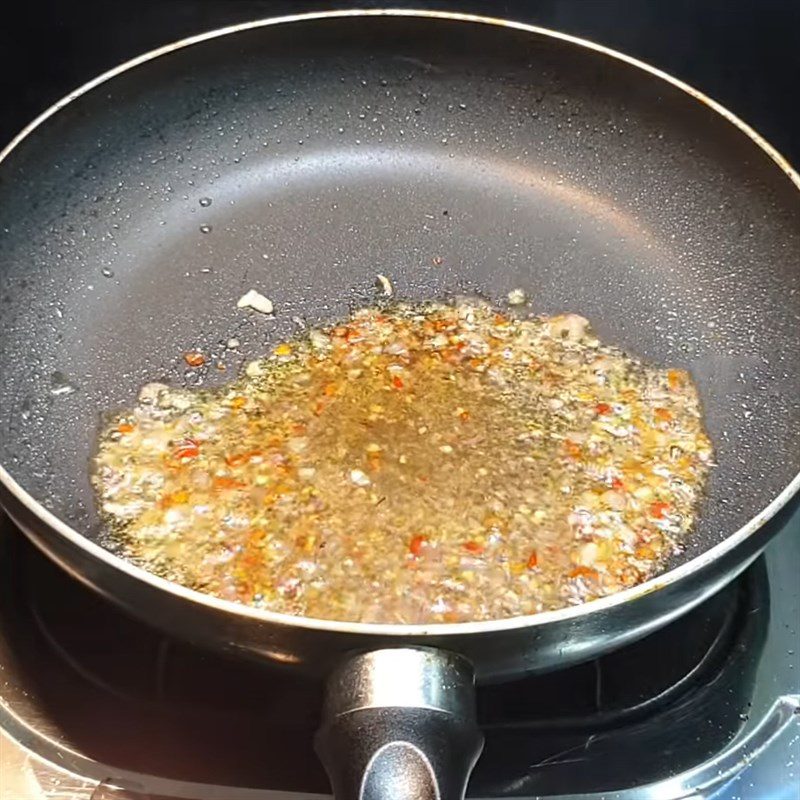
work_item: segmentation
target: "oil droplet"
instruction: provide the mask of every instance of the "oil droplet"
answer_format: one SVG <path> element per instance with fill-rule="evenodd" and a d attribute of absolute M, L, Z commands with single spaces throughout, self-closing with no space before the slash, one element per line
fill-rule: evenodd
<path fill-rule="evenodd" d="M 100 273 L 104 276 L 102 277 L 110 278 L 114 277 L 114 271 L 108 268 L 103 268 Z"/>
<path fill-rule="evenodd" d="M 32 401 L 30 397 L 26 397 L 23 402 L 21 408 L 21 415 L 22 419 L 26 421 L 29 420 L 32 414 Z"/>
<path fill-rule="evenodd" d="M 204 234 L 210 233 L 212 230 L 212 226 L 207 224 L 204 224 L 199 227 L 200 232 Z"/>
<path fill-rule="evenodd" d="M 64 396 L 72 394 L 77 390 L 76 386 L 72 384 L 66 375 L 59 371 L 54 371 L 50 377 L 50 394 L 54 396 Z"/>
<path fill-rule="evenodd" d="M 202 207 L 209 207 L 212 203 L 212 199 L 209 197 L 204 197 L 199 199 L 199 205 Z"/>

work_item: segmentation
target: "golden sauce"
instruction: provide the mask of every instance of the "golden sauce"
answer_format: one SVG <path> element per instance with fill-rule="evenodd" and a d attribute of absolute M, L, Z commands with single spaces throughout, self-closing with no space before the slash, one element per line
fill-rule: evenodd
<path fill-rule="evenodd" d="M 519 320 L 476 302 L 363 309 L 340 325 L 319 329 L 277 346 L 268 358 L 250 365 L 241 380 L 211 392 L 146 386 L 135 409 L 116 417 L 102 435 L 93 478 L 104 518 L 129 557 L 155 573 L 201 591 L 260 608 L 317 618 L 390 623 L 450 622 L 511 617 L 576 604 L 637 584 L 655 574 L 692 526 L 712 456 L 695 389 L 687 372 L 652 368 L 598 341 L 578 315 Z"/>

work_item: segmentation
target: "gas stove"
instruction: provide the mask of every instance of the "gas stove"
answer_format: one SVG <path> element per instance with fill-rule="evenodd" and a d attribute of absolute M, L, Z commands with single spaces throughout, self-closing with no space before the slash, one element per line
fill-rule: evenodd
<path fill-rule="evenodd" d="M 5 517 L 0 528 L 0 795 L 7 800 L 152 800 L 164 798 L 284 800 L 328 796 L 328 783 L 312 749 L 322 687 L 294 672 L 207 652 L 161 634 L 157 629 L 129 617 L 48 562 Z M 478 710 L 487 745 L 470 782 L 469 796 L 487 798 L 524 797 L 632 799 L 797 800 L 800 791 L 800 511 L 744 575 L 701 606 L 654 635 L 589 663 L 551 674 L 478 689 Z"/>

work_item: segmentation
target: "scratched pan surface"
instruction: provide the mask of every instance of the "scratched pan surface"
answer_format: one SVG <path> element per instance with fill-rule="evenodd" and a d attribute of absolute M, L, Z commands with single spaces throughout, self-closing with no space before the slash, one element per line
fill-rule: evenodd
<path fill-rule="evenodd" d="M 243 30 L 176 49 L 121 72 L 71 101 L 27 136 L 0 164 L 0 462 L 21 487 L 86 537 L 101 537 L 87 474 L 102 411 L 130 405 L 145 381 L 220 383 L 294 329 L 293 319 L 332 320 L 373 299 L 375 273 L 389 274 L 400 298 L 421 300 L 474 291 L 500 302 L 511 288 L 524 287 L 538 312 L 572 311 L 588 316 L 601 336 L 654 363 L 690 369 L 699 387 L 718 460 L 701 520 L 680 563 L 725 540 L 772 501 L 800 471 L 800 206 L 791 177 L 742 130 L 711 108 L 662 78 L 602 52 L 546 34 L 466 21 L 367 17 L 309 20 Z M 226 373 L 187 374 L 181 353 L 198 348 L 215 353 L 232 336 L 242 342 L 239 354 L 225 353 Z M 274 300 L 274 320 L 236 309 L 236 300 L 252 287 Z"/>

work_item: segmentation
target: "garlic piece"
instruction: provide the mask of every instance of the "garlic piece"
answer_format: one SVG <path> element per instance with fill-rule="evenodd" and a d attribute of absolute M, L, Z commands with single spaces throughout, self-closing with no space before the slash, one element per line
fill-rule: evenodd
<path fill-rule="evenodd" d="M 547 323 L 547 329 L 551 337 L 565 339 L 574 342 L 579 341 L 584 335 L 589 324 L 588 320 L 580 315 L 570 313 L 552 317 Z"/>
<path fill-rule="evenodd" d="M 389 278 L 382 274 L 377 274 L 376 279 L 376 285 L 381 289 L 384 296 L 391 297 L 395 291 Z"/>
<path fill-rule="evenodd" d="M 360 469 L 354 469 L 350 471 L 349 476 L 350 481 L 355 485 L 361 487 L 365 487 L 371 484 L 370 478 Z"/>
<path fill-rule="evenodd" d="M 268 315 L 273 313 L 274 307 L 273 302 L 254 289 L 251 289 L 238 300 L 237 305 L 238 308 L 250 308 L 262 314 Z"/>

